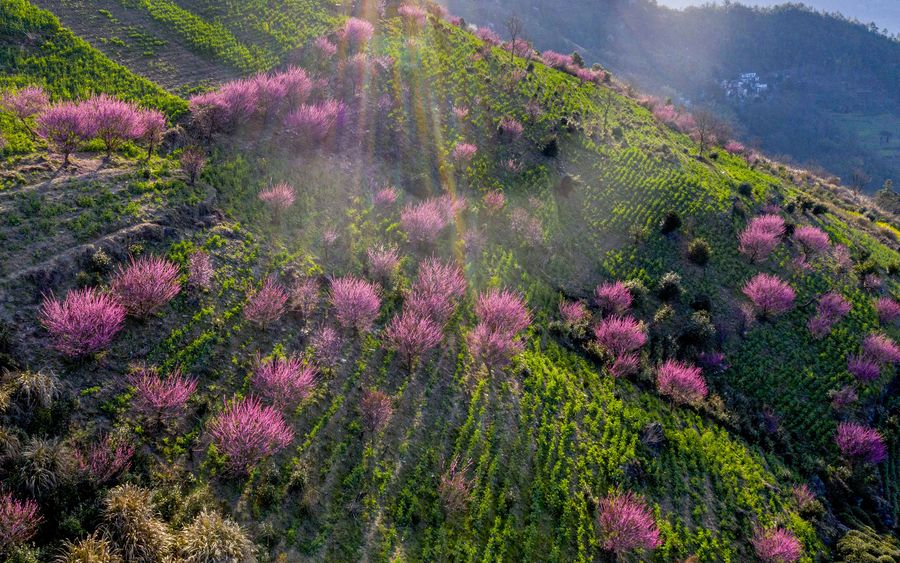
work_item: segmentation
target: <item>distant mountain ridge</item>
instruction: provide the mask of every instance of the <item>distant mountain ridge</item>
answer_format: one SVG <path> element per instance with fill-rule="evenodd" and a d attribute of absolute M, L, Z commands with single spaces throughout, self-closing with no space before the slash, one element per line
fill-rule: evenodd
<path fill-rule="evenodd" d="M 832 13 L 839 13 L 850 19 L 856 19 L 865 24 L 874 23 L 881 29 L 886 30 L 891 34 L 900 33 L 900 3 L 893 0 L 859 0 L 855 1 L 841 0 L 807 0 L 802 3 L 814 9 Z M 666 6 L 679 9 L 706 4 L 704 0 L 660 0 L 659 3 Z M 769 7 L 784 4 L 784 0 L 742 0 L 740 3 L 752 6 L 758 6 Z M 717 0 L 717 3 L 722 4 L 722 0 Z"/>
<path fill-rule="evenodd" d="M 520 0 L 447 0 L 448 7 L 472 23 L 491 26 L 502 34 L 504 21 L 515 12 L 525 21 L 525 35 L 540 49 L 579 51 L 588 63 L 600 63 L 648 92 L 698 105 L 713 106 L 730 119 L 743 137 L 768 152 L 804 165 L 818 165 L 850 182 L 852 177 L 869 180 L 860 186 L 868 191 L 878 189 L 887 178 L 900 178 L 900 41 L 871 31 L 866 25 L 827 15 L 795 4 L 763 9 L 733 4 L 692 8 L 682 11 L 665 8 L 649 0 L 611 0 L 567 2 Z M 766 101 L 741 107 L 728 102 L 719 84 L 744 72 L 758 72 L 764 81 L 778 81 Z M 882 143 L 878 133 L 885 129 L 892 133 L 892 142 Z"/>

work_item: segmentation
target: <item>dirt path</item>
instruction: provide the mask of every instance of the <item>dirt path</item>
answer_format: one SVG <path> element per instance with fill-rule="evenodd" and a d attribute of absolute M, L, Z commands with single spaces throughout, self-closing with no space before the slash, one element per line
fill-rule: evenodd
<path fill-rule="evenodd" d="M 139 8 L 127 8 L 118 0 L 34 0 L 35 4 L 54 13 L 63 24 L 114 61 L 153 81 L 174 93 L 183 95 L 200 86 L 212 86 L 236 77 L 239 73 L 226 65 L 197 53 L 190 45 L 165 25 L 155 20 L 145 11 Z"/>

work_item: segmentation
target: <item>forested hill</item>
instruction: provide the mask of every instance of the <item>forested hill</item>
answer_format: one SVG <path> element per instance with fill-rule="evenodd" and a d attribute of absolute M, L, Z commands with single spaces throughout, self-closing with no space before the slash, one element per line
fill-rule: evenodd
<path fill-rule="evenodd" d="M 856 172 L 859 187 L 874 192 L 886 179 L 900 176 L 900 43 L 860 23 L 813 11 L 798 4 L 762 9 L 733 4 L 673 10 L 647 0 L 577 0 L 573 2 L 522 0 L 447 0 L 448 7 L 471 23 L 491 26 L 503 36 L 505 20 L 516 13 L 525 23 L 525 36 L 539 48 L 580 52 L 588 63 L 600 63 L 643 89 L 663 96 L 682 97 L 697 105 L 710 105 L 729 118 L 746 139 L 766 151 L 805 164 L 816 164 L 850 182 Z M 756 72 L 769 87 L 769 94 L 760 100 L 740 104 L 725 98 L 720 81 L 734 79 L 744 72 Z M 894 133 L 887 143 L 881 134 L 884 130 Z"/>

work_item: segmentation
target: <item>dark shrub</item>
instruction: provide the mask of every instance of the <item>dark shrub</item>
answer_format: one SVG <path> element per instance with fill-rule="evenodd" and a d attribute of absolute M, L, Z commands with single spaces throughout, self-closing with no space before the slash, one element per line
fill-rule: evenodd
<path fill-rule="evenodd" d="M 657 292 L 658 297 L 664 301 L 672 301 L 677 299 L 680 295 L 682 291 L 681 284 L 681 276 L 674 272 L 668 272 L 662 276 L 659 282 Z"/>
<path fill-rule="evenodd" d="M 753 189 L 751 184 L 747 182 L 742 182 L 738 187 L 738 193 L 745 197 L 752 197 L 753 193 Z"/>
<path fill-rule="evenodd" d="M 677 212 L 669 210 L 660 222 L 660 230 L 662 234 L 669 234 L 675 231 L 681 227 L 682 223 L 681 219 Z"/>
<path fill-rule="evenodd" d="M 558 139 L 554 136 L 553 136 L 546 140 L 541 150 L 543 155 L 549 158 L 554 158 L 558 156 L 559 152 Z"/>
<path fill-rule="evenodd" d="M 693 239 L 688 246 L 688 259 L 692 262 L 700 266 L 705 266 L 709 262 L 711 255 L 711 248 L 708 242 L 701 238 Z"/>
<path fill-rule="evenodd" d="M 696 311 L 704 311 L 709 312 L 712 308 L 712 304 L 711 300 L 709 296 L 705 294 L 697 294 L 692 300 L 690 304 L 691 308 Z"/>
<path fill-rule="evenodd" d="M 691 316 L 682 331 L 680 338 L 682 345 L 687 346 L 704 347 L 715 335 L 716 331 L 708 312 L 704 311 L 696 311 Z"/>
<path fill-rule="evenodd" d="M 827 212 L 827 208 L 824 204 L 820 203 L 816 203 L 812 208 L 812 213 L 815 215 L 819 215 L 823 214 Z"/>

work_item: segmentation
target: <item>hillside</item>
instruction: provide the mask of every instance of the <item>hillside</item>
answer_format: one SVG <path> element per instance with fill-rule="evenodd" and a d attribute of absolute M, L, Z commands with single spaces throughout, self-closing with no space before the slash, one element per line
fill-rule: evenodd
<path fill-rule="evenodd" d="M 487 44 L 435 7 L 340 8 L 328 2 L 110 2 L 98 20 L 90 0 L 52 8 L 63 24 L 90 36 L 96 50 L 31 3 L 5 2 L 2 72 L 15 87 L 36 83 L 95 125 L 115 110 L 123 121 L 162 109 L 167 131 L 154 135 L 145 127 L 84 127 L 70 147 L 48 134 L 46 107 L 21 121 L 3 113 L 1 158 L 0 367 L 4 369 L 0 434 L 0 549 L 10 561 L 95 560 L 381 560 L 639 561 L 856 560 L 864 555 L 897 556 L 900 456 L 895 369 L 899 334 L 897 218 L 863 197 L 815 175 L 742 151 L 700 145 L 641 105 L 614 74 L 545 65 L 530 49 Z M 885 455 L 841 449 L 834 439 L 842 422 L 876 430 Z M 146 60 L 98 38 L 126 35 L 132 25 L 154 34 Z M 767 289 L 752 303 L 746 284 L 764 272 L 791 286 L 777 297 Z M 758 253 L 738 240 L 761 220 L 782 225 L 778 236 L 760 233 Z M 616 503 L 635 503 L 637 532 L 619 535 Z M 61 65 L 55 57 L 64 43 L 91 66 Z M 850 310 L 823 314 L 830 291 Z M 164 90 L 148 80 L 171 64 Z M 121 104 L 90 93 L 113 93 L 136 105 Z M 95 297 L 67 310 L 65 298 Z M 198 87 L 219 88 L 183 99 Z"/>
<path fill-rule="evenodd" d="M 900 41 L 871 31 L 866 25 L 812 11 L 797 4 L 755 10 L 736 3 L 671 10 L 646 0 L 565 3 L 506 0 L 479 1 L 449 0 L 446 5 L 469 22 L 490 27 L 505 37 L 504 23 L 515 13 L 525 22 L 525 36 L 540 49 L 551 49 L 565 53 L 579 52 L 589 64 L 596 62 L 635 84 L 639 90 L 713 109 L 731 122 L 742 140 L 780 158 L 827 171 L 850 184 L 856 174 L 862 190 L 874 193 L 887 180 L 900 178 L 900 122 L 898 88 L 900 72 Z M 768 88 L 762 97 L 742 100 L 727 96 L 720 83 L 754 72 Z M 894 136 L 886 141 L 878 135 L 885 130 Z"/>

